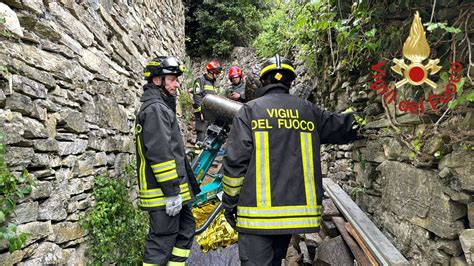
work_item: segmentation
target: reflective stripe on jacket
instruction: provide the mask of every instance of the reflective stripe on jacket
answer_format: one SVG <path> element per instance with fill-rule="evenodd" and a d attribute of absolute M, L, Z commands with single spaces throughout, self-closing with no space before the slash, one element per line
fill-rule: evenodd
<path fill-rule="evenodd" d="M 317 232 L 320 224 L 322 198 L 323 194 L 320 158 L 320 143 L 346 143 L 355 139 L 356 131 L 352 129 L 353 115 L 338 115 L 321 109 L 307 101 L 288 94 L 288 88 L 281 85 L 270 85 L 263 88 L 263 96 L 245 104 L 234 118 L 232 128 L 229 134 L 224 162 L 223 201 L 226 208 L 237 206 L 237 231 L 252 234 L 287 234 Z"/>
<path fill-rule="evenodd" d="M 211 94 L 215 95 L 218 94 L 218 89 L 215 85 L 215 81 L 212 81 L 207 78 L 206 74 L 204 74 L 196 79 L 194 83 L 193 94 L 194 108 L 194 112 L 201 112 L 201 103 L 203 99 L 207 94 Z"/>
<path fill-rule="evenodd" d="M 156 86 L 152 84 L 147 84 L 144 88 L 143 96 L 141 97 L 142 105 L 137 116 L 135 131 L 136 136 L 137 168 L 139 182 L 139 206 L 143 209 L 164 209 L 165 203 L 165 197 L 173 196 L 179 194 L 183 197 L 183 202 L 191 200 L 190 186 L 187 181 L 187 174 L 184 159 L 185 153 L 182 138 L 175 113 L 166 105 L 161 95 L 160 89 Z"/>

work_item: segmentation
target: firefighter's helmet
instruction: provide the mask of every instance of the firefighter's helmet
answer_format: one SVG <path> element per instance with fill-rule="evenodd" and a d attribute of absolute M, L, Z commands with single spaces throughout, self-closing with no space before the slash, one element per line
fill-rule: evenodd
<path fill-rule="evenodd" d="M 207 72 L 211 73 L 215 73 L 220 74 L 222 72 L 222 68 L 219 61 L 217 60 L 211 60 L 206 66 L 206 68 Z"/>
<path fill-rule="evenodd" d="M 236 66 L 232 66 L 229 70 L 228 76 L 230 80 L 235 77 L 240 77 L 242 80 L 243 76 L 242 69 L 240 67 Z"/>
<path fill-rule="evenodd" d="M 144 70 L 144 76 L 146 80 L 150 80 L 155 77 L 159 76 L 170 75 L 181 76 L 185 70 L 184 65 L 181 64 L 176 57 L 170 56 L 171 57 L 160 56 L 148 62 Z"/>
<path fill-rule="evenodd" d="M 261 81 L 268 80 L 272 83 L 282 82 L 285 83 L 291 83 L 296 77 L 295 69 L 291 61 L 286 58 L 282 57 L 277 54 L 273 57 L 269 58 L 263 65 L 259 75 Z"/>

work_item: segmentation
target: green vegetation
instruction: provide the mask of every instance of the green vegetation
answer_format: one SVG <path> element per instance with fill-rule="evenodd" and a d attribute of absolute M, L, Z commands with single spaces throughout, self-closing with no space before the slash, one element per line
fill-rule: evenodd
<path fill-rule="evenodd" d="M 423 131 L 420 131 L 417 135 L 411 142 L 411 144 L 410 142 L 412 150 L 410 153 L 410 159 L 412 159 L 414 158 L 416 154 L 420 153 L 422 147 L 424 143 L 422 141 Z"/>
<path fill-rule="evenodd" d="M 357 185 L 356 187 L 352 188 L 351 192 L 351 196 L 353 197 L 356 197 L 362 193 L 365 193 L 365 188 L 361 185 Z"/>
<path fill-rule="evenodd" d="M 9 30 L 5 29 L 4 24 L 6 23 L 6 19 L 4 17 L 0 17 L 0 37 L 3 37 L 8 38 L 12 36 L 11 32 Z"/>
<path fill-rule="evenodd" d="M 179 93 L 180 91 L 179 98 L 179 102 L 181 106 L 182 112 L 182 117 L 185 124 L 188 125 L 192 122 L 193 118 L 192 100 L 189 93 L 185 90 L 180 88 Z"/>
<path fill-rule="evenodd" d="M 427 85 L 417 86 L 406 84 L 397 90 L 396 107 L 399 102 L 410 100 L 417 103 L 424 99 L 424 107 L 426 111 L 432 111 L 427 99 L 427 95 L 440 94 L 440 89 L 445 89 L 449 81 L 453 61 L 460 62 L 464 68 L 459 73 L 461 78 L 455 84 L 457 89 L 455 97 L 442 109 L 435 110 L 439 116 L 439 120 L 430 124 L 422 136 L 410 131 L 405 132 L 411 126 L 400 124 L 396 118 L 399 114 L 389 117 L 390 128 L 399 136 L 401 142 L 411 150 L 410 158 L 415 165 L 427 166 L 444 156 L 441 151 L 434 154 L 424 154 L 423 144 L 434 135 L 446 136 L 446 147 L 455 143 L 467 144 L 469 150 L 472 144 L 466 141 L 469 133 L 447 124 L 456 116 L 461 118 L 466 109 L 474 105 L 474 93 L 472 89 L 472 80 L 467 74 L 472 53 L 469 40 L 469 11 L 455 6 L 450 9 L 435 2 L 431 3 L 415 0 L 376 1 L 370 0 L 353 1 L 319 0 L 306 1 L 294 0 L 282 0 L 269 3 L 269 11 L 262 23 L 262 30 L 253 43 L 259 57 L 270 57 L 277 53 L 291 59 L 303 62 L 307 75 L 316 85 L 316 89 L 308 96 L 308 100 L 321 104 L 330 109 L 335 109 L 339 101 L 334 99 L 334 95 L 338 95 L 344 83 L 358 86 L 359 82 L 368 82 L 360 87 L 366 87 L 370 81 L 370 67 L 378 62 L 385 61 L 385 82 L 398 81 L 402 77 L 390 70 L 394 58 L 403 59 L 403 45 L 409 35 L 415 11 L 419 12 L 425 27 L 427 41 L 430 47 L 430 59 L 440 59 L 441 72 L 429 77 L 439 85 L 436 90 Z M 354 103 L 354 108 L 360 111 L 367 106 L 361 103 Z M 388 115 L 390 108 L 383 108 Z M 373 117 L 367 116 L 368 122 Z M 370 96 L 370 91 L 365 90 Z"/>
<path fill-rule="evenodd" d="M 11 174 L 7 167 L 4 159 L 5 147 L 3 144 L 3 135 L 0 133 L 0 241 L 5 239 L 8 243 L 9 251 L 12 252 L 22 248 L 26 241 L 27 234 L 22 233 L 18 235 L 16 231 L 17 227 L 15 223 L 8 222 L 14 212 L 17 201 L 24 198 L 29 194 L 30 194 L 35 183 L 34 178 L 25 169 L 17 178 L 15 175 Z"/>
<path fill-rule="evenodd" d="M 474 104 L 474 90 L 470 90 L 464 91 L 463 87 L 464 87 L 465 82 L 466 78 L 461 78 L 458 82 L 454 83 L 456 86 L 456 92 L 455 99 L 454 99 L 447 104 L 450 109 L 454 109 L 458 106 L 463 105 L 468 102 L 472 104 L 473 102 Z M 448 76 L 447 72 L 443 72 L 441 75 L 441 79 L 447 83 L 449 82 L 447 76 Z"/>
<path fill-rule="evenodd" d="M 185 124 L 188 125 L 190 124 L 194 117 L 191 97 L 188 91 L 193 88 L 194 83 L 194 79 L 192 71 L 190 65 L 192 64 L 188 61 L 184 64 L 186 64 L 186 68 L 184 72 L 182 84 L 183 84 L 179 90 L 179 103 L 181 107 L 182 113 L 182 118 Z"/>
<path fill-rule="evenodd" d="M 324 1 L 320 0 L 310 1 L 288 0 L 290 1 L 276 1 L 270 4 L 268 14 L 262 22 L 262 30 L 255 40 L 254 45 L 259 56 L 266 58 L 278 53 L 289 58 L 302 60 L 310 73 L 320 80 L 320 89 L 324 91 L 326 86 L 331 86 L 335 78 L 345 80 L 351 76 L 365 75 L 370 66 L 382 60 L 390 61 L 394 58 L 402 58 L 402 51 L 403 43 L 407 38 L 412 21 L 413 10 L 419 10 L 426 23 L 427 39 L 432 49 L 432 57 L 440 59 L 444 69 L 449 69 L 450 65 L 449 52 L 454 47 L 446 44 L 451 39 L 454 44 L 462 42 L 464 21 L 459 19 L 453 26 L 445 22 L 427 22 L 425 18 L 430 17 L 431 13 L 420 1 L 403 0 L 386 2 L 365 0 L 359 1 L 338 1 L 334 0 Z M 459 99 L 458 102 L 466 102 L 473 97 L 466 93 L 465 101 Z M 460 12 L 461 18 L 467 18 L 466 12 Z M 466 49 L 462 49 L 462 55 L 467 53 Z M 458 57 L 463 58 L 458 49 Z M 467 67 L 464 61 L 463 66 Z"/>
<path fill-rule="evenodd" d="M 80 220 L 81 226 L 89 231 L 88 240 L 88 256 L 92 258 L 91 264 L 114 263 L 128 265 L 132 265 L 141 264 L 145 237 L 148 226 L 148 218 L 146 213 L 139 210 L 131 201 L 128 194 L 127 184 L 135 185 L 136 181 L 136 171 L 131 164 L 124 172 L 122 176 L 113 178 L 112 177 L 100 176 L 96 177 L 92 194 L 93 194 L 96 200 L 96 205 L 85 214 Z"/>
<path fill-rule="evenodd" d="M 432 32 L 436 29 L 442 29 L 446 31 L 447 32 L 456 34 L 457 33 L 461 33 L 462 31 L 461 29 L 454 27 L 449 27 L 448 28 L 447 23 L 432 23 L 428 22 L 423 25 L 427 27 L 426 29 L 427 31 Z"/>
<path fill-rule="evenodd" d="M 262 1 L 239 0 L 233 1 L 229 0 L 219 1 L 199 0 L 187 0 L 184 2 L 186 9 L 186 47 L 189 55 L 193 57 L 208 56 L 220 57 L 229 55 L 234 46 L 248 46 L 259 32 L 262 15 L 261 11 L 265 6 Z"/>
<path fill-rule="evenodd" d="M 318 75 L 324 72 L 332 73 L 340 69 L 352 70 L 365 63 L 373 57 L 376 50 L 380 45 L 380 39 L 376 35 L 377 29 L 370 26 L 373 11 L 367 1 L 361 1 L 343 10 L 339 9 L 337 1 L 313 1 L 301 5 L 301 1 L 289 1 L 277 2 L 274 6 L 269 17 L 263 21 L 263 31 L 257 38 L 254 44 L 257 50 L 258 55 L 262 57 L 269 57 L 277 53 L 291 58 L 295 56 L 294 51 L 299 51 L 299 55 L 308 67 Z M 330 67 L 322 68 L 323 64 Z M 330 62 L 327 61 L 329 54 Z"/>

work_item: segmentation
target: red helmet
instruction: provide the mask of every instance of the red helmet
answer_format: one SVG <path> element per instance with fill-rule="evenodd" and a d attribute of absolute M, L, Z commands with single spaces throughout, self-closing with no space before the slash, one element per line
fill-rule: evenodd
<path fill-rule="evenodd" d="M 232 66 L 229 70 L 229 74 L 228 75 L 230 80 L 235 77 L 238 77 L 243 78 L 243 76 L 242 69 L 240 67 L 236 66 Z"/>
<path fill-rule="evenodd" d="M 221 73 L 222 69 L 218 60 L 212 60 L 207 64 L 206 69 L 208 72 Z"/>

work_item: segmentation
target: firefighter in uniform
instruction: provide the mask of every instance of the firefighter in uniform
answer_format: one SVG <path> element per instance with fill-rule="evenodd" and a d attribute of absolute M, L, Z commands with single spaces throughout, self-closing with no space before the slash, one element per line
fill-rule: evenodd
<path fill-rule="evenodd" d="M 205 121 L 201 112 L 201 103 L 203 99 L 207 94 L 211 94 L 215 95 L 218 94 L 218 89 L 215 85 L 216 80 L 222 71 L 219 61 L 213 60 L 206 65 L 206 73 L 196 79 L 194 83 L 193 94 L 193 99 L 194 103 L 193 105 L 195 117 L 195 129 L 197 134 L 196 138 L 196 142 L 200 141 L 204 141 L 206 133 L 207 127 L 209 126 L 209 122 Z"/>
<path fill-rule="evenodd" d="M 245 81 L 243 75 L 242 69 L 240 67 L 236 66 L 232 66 L 229 70 L 229 74 L 228 75 L 231 82 L 231 86 L 228 87 L 225 92 L 225 96 L 230 99 L 244 103 L 246 102 L 245 93 L 245 86 L 246 88 Z"/>
<path fill-rule="evenodd" d="M 195 232 L 195 221 L 190 208 L 190 201 L 197 191 L 194 176 L 185 155 L 183 142 L 175 112 L 176 105 L 175 93 L 179 86 L 178 77 L 182 74 L 184 69 L 175 57 L 158 57 L 148 63 L 144 71 L 144 75 L 148 83 L 143 87 L 144 91 L 141 100 L 142 104 L 136 119 L 135 136 L 136 134 L 137 169 L 139 181 L 139 205 L 141 209 L 149 212 L 150 229 L 146 238 L 143 265 L 185 265 L 185 261 L 189 255 Z"/>
<path fill-rule="evenodd" d="M 296 76 L 294 67 L 288 59 L 276 55 L 265 62 L 259 75 L 263 86 L 256 91 L 256 99 L 245 104 L 234 118 L 227 142 L 227 153 L 224 157 L 223 200 L 226 220 L 239 232 L 239 255 L 242 265 L 281 265 L 281 261 L 285 256 L 292 234 L 319 232 L 323 191 L 320 158 L 320 145 L 325 143 L 338 144 L 348 143 L 356 139 L 357 133 L 353 114 L 340 115 L 323 110 L 309 102 L 289 94 L 290 85 Z"/>

